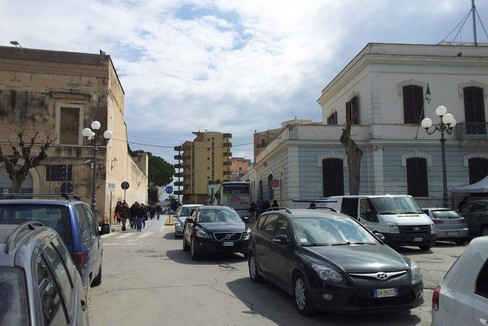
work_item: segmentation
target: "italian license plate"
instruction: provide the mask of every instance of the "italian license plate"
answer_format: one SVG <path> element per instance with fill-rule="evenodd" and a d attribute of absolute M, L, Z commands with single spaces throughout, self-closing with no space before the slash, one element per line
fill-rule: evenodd
<path fill-rule="evenodd" d="M 459 236 L 459 232 L 447 232 L 447 235 L 450 236 Z"/>
<path fill-rule="evenodd" d="M 386 288 L 384 289 L 375 289 L 374 292 L 374 297 L 376 298 L 393 297 L 397 297 L 398 295 L 398 288 Z"/>
<path fill-rule="evenodd" d="M 230 247 L 234 246 L 234 242 L 230 241 L 223 241 L 222 244 L 222 246 L 226 247 Z"/>
<path fill-rule="evenodd" d="M 416 237 L 418 238 L 414 238 L 413 241 L 416 242 L 422 242 L 423 240 L 423 238 L 421 237 Z"/>

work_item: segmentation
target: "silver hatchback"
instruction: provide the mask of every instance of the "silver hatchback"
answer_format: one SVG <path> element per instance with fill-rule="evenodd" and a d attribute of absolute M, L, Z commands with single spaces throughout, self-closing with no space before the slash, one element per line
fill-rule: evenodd
<path fill-rule="evenodd" d="M 467 223 L 465 219 L 455 211 L 450 209 L 444 208 L 423 208 L 422 210 L 430 217 L 435 225 L 437 234 L 437 240 L 453 241 L 458 244 L 464 244 L 468 239 L 468 232 L 469 232 Z"/>

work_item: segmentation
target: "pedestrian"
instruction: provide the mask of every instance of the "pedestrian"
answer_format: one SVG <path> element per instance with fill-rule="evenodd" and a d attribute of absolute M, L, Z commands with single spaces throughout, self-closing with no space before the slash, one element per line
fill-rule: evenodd
<path fill-rule="evenodd" d="M 162 215 L 162 208 L 160 204 L 158 204 L 160 203 L 156 204 L 155 208 L 157 219 L 158 221 L 160 218 L 161 213 Z"/>
<path fill-rule="evenodd" d="M 126 201 L 124 200 L 121 204 L 121 206 L 119 210 L 119 214 L 121 218 L 122 227 L 122 231 L 125 231 L 126 229 L 126 225 L 127 219 L 130 219 L 130 209 Z"/>
<path fill-rule="evenodd" d="M 139 204 L 136 200 L 130 207 L 130 225 L 131 229 L 136 229 L 137 212 Z"/>
<path fill-rule="evenodd" d="M 120 210 L 122 206 L 122 202 L 121 201 L 117 201 L 114 211 L 114 219 L 118 225 L 119 223 L 120 225 L 120 218 L 121 220 L 120 214 Z"/>
<path fill-rule="evenodd" d="M 308 208 L 311 209 L 316 209 L 316 204 L 312 202 L 312 204 L 311 202 Z"/>
<path fill-rule="evenodd" d="M 271 207 L 275 208 L 279 207 L 279 203 L 278 205 L 277 200 L 273 200 L 273 205 L 272 203 Z"/>
<path fill-rule="evenodd" d="M 145 219 L 147 215 L 147 214 L 144 208 L 144 204 L 140 203 L 138 203 L 135 210 L 136 218 L 136 227 L 137 231 L 142 232 L 143 224 Z"/>
<path fill-rule="evenodd" d="M 269 207 L 270 209 L 270 205 L 268 201 L 266 200 L 264 200 L 262 206 L 262 211 L 260 212 L 266 212 Z"/>

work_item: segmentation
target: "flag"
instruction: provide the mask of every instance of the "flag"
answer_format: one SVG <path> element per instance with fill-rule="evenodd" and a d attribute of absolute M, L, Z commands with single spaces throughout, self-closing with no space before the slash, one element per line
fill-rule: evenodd
<path fill-rule="evenodd" d="M 428 102 L 426 103 L 430 103 L 431 100 L 431 96 L 430 87 L 428 83 L 425 95 L 425 100 Z"/>

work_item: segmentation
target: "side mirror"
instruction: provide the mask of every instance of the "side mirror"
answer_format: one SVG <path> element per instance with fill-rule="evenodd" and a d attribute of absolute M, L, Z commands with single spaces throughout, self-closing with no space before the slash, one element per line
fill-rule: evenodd
<path fill-rule="evenodd" d="M 378 232 L 373 232 L 375 236 L 383 242 L 385 241 L 385 237 L 382 233 Z"/>
<path fill-rule="evenodd" d="M 100 229 L 100 235 L 109 234 L 110 232 L 110 225 L 107 223 L 106 223 L 102 225 Z"/>

